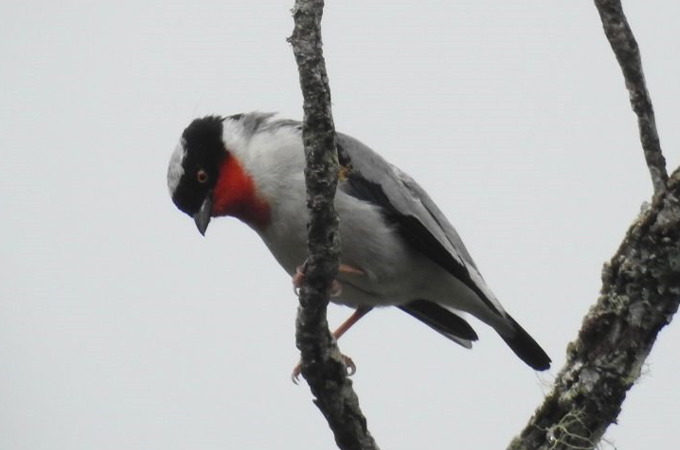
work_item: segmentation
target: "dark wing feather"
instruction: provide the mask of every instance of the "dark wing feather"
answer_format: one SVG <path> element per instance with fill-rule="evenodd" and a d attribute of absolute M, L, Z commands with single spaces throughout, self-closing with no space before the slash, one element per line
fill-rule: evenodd
<path fill-rule="evenodd" d="M 404 305 L 398 307 L 445 336 L 450 338 L 467 347 L 470 345 L 468 341 L 475 341 L 479 338 L 473 328 L 462 318 L 452 312 L 437 304 L 426 300 L 415 300 Z"/>
<path fill-rule="evenodd" d="M 515 330 L 515 334 L 511 337 L 500 335 L 501 337 L 516 355 L 532 368 L 539 371 L 546 370 L 550 368 L 551 359 L 535 340 L 509 315 L 505 315 L 511 322 Z"/>
<path fill-rule="evenodd" d="M 339 188 L 348 194 L 380 206 L 388 219 L 396 225 L 401 236 L 410 246 L 423 254 L 442 267 L 470 288 L 492 311 L 502 314 L 471 276 L 470 270 L 478 271 L 469 253 L 454 228 L 418 184 L 359 141 L 349 136 L 338 133 L 337 145 L 339 161 L 345 175 L 345 181 L 339 184 Z"/>

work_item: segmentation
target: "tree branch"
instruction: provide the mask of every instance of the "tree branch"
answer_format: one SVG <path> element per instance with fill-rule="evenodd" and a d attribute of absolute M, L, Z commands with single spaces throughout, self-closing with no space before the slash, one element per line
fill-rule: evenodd
<path fill-rule="evenodd" d="M 334 434 L 337 445 L 342 449 L 378 449 L 368 430 L 366 420 L 359 407 L 358 398 L 353 390 L 338 348 L 328 329 L 326 314 L 331 285 L 337 274 L 340 249 L 338 234 L 338 219 L 333 206 L 338 176 L 338 164 L 329 85 L 323 56 L 320 25 L 324 4 L 323 0 L 297 0 L 293 12 L 295 27 L 290 40 L 298 67 L 304 102 L 303 138 L 307 163 L 305 174 L 307 189 L 307 202 L 310 215 L 308 227 L 308 256 L 305 272 L 305 281 L 300 293 L 300 303 L 296 324 L 296 343 L 301 352 L 302 360 L 302 373 L 316 399 L 315 403 L 326 418 Z"/>
<path fill-rule="evenodd" d="M 651 99 L 646 86 L 638 45 L 625 17 L 620 0 L 594 0 L 601 19 L 605 34 L 615 54 L 623 73 L 632 108 L 638 118 L 640 137 L 647 165 L 651 176 L 655 194 L 663 192 L 668 181 L 665 159 L 662 152 L 655 122 L 655 118 Z"/>
<path fill-rule="evenodd" d="M 610 424 L 616 421 L 627 392 L 640 375 L 641 368 L 653 345 L 660 330 L 670 322 L 680 303 L 680 169 L 676 170 L 669 181 L 656 129 L 652 103 L 646 88 L 637 44 L 624 16 L 620 2 L 613 0 L 595 0 L 606 34 L 622 69 L 633 109 L 638 117 L 641 140 L 655 192 L 653 204 L 640 215 L 628 231 L 618 251 L 604 269 L 602 275 L 603 285 L 599 299 L 585 317 L 577 339 L 568 346 L 566 363 L 557 376 L 554 387 L 521 433 L 509 446 L 509 450 L 594 448 Z"/>
<path fill-rule="evenodd" d="M 557 376 L 554 387 L 520 435 L 509 446 L 510 450 L 529 449 L 554 449 L 593 448 L 602 436 L 609 424 L 615 422 L 628 390 L 639 377 L 641 368 L 651 349 L 660 330 L 670 322 L 680 303 L 680 168 L 671 177 L 667 191 L 656 197 L 653 203 L 632 225 L 618 251 L 602 271 L 603 287 L 598 301 L 586 315 L 577 339 L 568 346 L 566 363 Z"/>

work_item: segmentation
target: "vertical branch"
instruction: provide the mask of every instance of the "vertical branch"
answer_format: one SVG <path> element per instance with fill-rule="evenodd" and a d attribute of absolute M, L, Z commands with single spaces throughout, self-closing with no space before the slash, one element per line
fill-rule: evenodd
<path fill-rule="evenodd" d="M 303 139 L 307 163 L 305 174 L 307 189 L 307 202 L 310 215 L 308 226 L 308 257 L 305 270 L 305 281 L 300 293 L 300 303 L 296 324 L 296 342 L 302 357 L 302 373 L 316 398 L 315 403 L 326 418 L 334 434 L 337 445 L 342 449 L 378 449 L 367 428 L 366 420 L 359 407 L 358 399 L 346 374 L 346 369 L 336 344 L 328 329 L 326 314 L 331 285 L 337 274 L 340 249 L 338 234 L 338 220 L 334 207 L 334 200 L 338 176 L 338 164 L 329 85 L 323 56 L 320 24 L 324 5 L 323 0 L 297 0 L 293 12 L 295 24 L 293 33 L 289 41 L 292 45 L 299 71 L 301 89 L 304 99 Z"/>
<path fill-rule="evenodd" d="M 605 34 L 614 52 L 623 73 L 632 108 L 638 118 L 640 137 L 646 161 L 651 176 L 655 194 L 663 192 L 668 181 L 665 159 L 662 152 L 655 122 L 655 117 L 651 99 L 646 86 L 638 45 L 625 17 L 620 0 L 594 0 L 601 19 Z"/>

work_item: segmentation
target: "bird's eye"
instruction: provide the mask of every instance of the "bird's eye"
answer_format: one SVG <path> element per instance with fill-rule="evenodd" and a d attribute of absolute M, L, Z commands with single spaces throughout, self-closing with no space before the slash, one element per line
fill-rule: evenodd
<path fill-rule="evenodd" d="M 207 182 L 208 180 L 208 175 L 206 171 L 202 169 L 199 169 L 197 173 L 197 178 L 198 182 L 202 184 Z"/>

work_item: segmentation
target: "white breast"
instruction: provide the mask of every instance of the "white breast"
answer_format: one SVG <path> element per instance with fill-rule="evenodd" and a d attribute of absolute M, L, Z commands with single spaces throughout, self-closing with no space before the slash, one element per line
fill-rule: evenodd
<path fill-rule="evenodd" d="M 394 225 L 388 222 L 378 207 L 338 191 L 335 203 L 340 222 L 341 262 L 363 271 L 365 275 L 339 274 L 338 278 L 343 285 L 342 296 L 331 299 L 335 302 L 352 306 L 363 305 L 375 306 L 401 304 L 419 298 L 442 297 L 442 289 L 451 289 L 452 277 L 431 261 L 408 247 L 400 237 Z M 256 230 L 278 262 L 288 274 L 293 275 L 297 267 L 303 264 L 307 254 L 307 223 L 306 190 L 304 180 L 304 153 L 300 132 L 289 127 L 266 129 L 247 138 L 242 135 L 237 124 L 226 122 L 225 127 L 225 144 L 239 159 L 248 173 L 253 177 L 259 193 L 270 204 L 271 222 L 265 229 Z"/>

